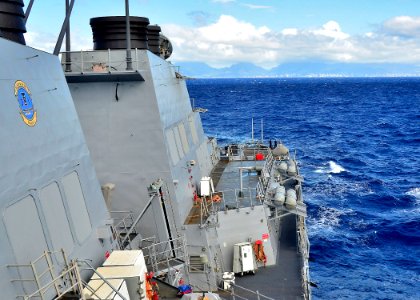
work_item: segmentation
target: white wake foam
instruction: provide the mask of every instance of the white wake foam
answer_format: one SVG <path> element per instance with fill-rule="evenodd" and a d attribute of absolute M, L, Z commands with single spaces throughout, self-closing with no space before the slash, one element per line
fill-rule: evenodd
<path fill-rule="evenodd" d="M 346 171 L 346 169 L 340 165 L 333 161 L 329 161 L 328 164 L 329 168 L 327 167 L 321 167 L 316 170 L 315 169 L 315 173 L 323 173 L 334 174 L 338 174 L 342 172 Z"/>
<path fill-rule="evenodd" d="M 309 229 L 315 233 L 319 233 L 319 231 L 327 231 L 332 233 L 335 232 L 335 228 L 340 227 L 341 216 L 350 214 L 354 211 L 350 209 L 344 209 L 342 210 L 331 207 L 321 206 L 318 211 L 317 215 L 309 220 L 310 224 Z"/>

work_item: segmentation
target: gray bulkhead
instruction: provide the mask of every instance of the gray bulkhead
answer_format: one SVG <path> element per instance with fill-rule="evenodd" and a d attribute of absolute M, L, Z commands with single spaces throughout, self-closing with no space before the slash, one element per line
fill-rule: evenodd
<path fill-rule="evenodd" d="M 6 267 L 12 264 L 26 264 L 42 255 L 44 250 L 57 251 L 62 247 L 70 258 L 92 259 L 94 265 L 99 265 L 104 259 L 105 252 L 112 249 L 111 231 L 108 223 L 110 219 L 90 157 L 76 111 L 58 58 L 52 55 L 0 38 L 1 55 L 0 60 L 1 121 L 0 132 L 0 202 L 1 217 L 0 228 L 0 288 L 3 299 L 14 299 L 17 294 L 34 292 L 35 287 L 27 283 L 24 288 L 16 282 L 12 285 L 10 280 L 31 275 L 24 271 L 17 272 L 15 268 Z M 21 113 L 32 99 L 32 113 L 36 112 L 36 124 L 32 116 L 30 127 L 25 123 Z M 14 88 L 20 84 L 27 92 L 21 106 L 18 100 L 20 90 Z M 100 240 L 97 235 L 98 229 L 109 233 Z M 60 258 L 53 256 L 55 264 L 59 262 Z"/>
<path fill-rule="evenodd" d="M 266 257 L 267 258 L 266 265 L 268 266 L 276 263 L 276 253 L 277 245 L 272 242 L 277 243 L 278 235 L 269 229 L 267 214 L 265 206 L 261 205 L 256 206 L 218 212 L 218 221 L 220 225 L 216 229 L 220 247 L 223 254 L 223 260 L 225 268 L 228 271 L 233 270 L 233 249 L 234 244 L 245 242 L 252 242 L 258 240 L 262 240 Z M 276 237 L 272 239 L 270 238 L 272 234 Z"/>
<path fill-rule="evenodd" d="M 70 79 L 77 71 L 77 63 L 80 59 L 80 53 L 72 52 L 72 73 L 66 73 L 69 84 L 99 179 L 102 184 L 110 182 L 116 185 L 112 195 L 111 210 L 129 210 L 139 214 L 149 198 L 148 187 L 159 178 L 163 179 L 169 189 L 171 207 L 166 208 L 170 224 L 172 237 L 176 237 L 193 203 L 193 193 L 201 177 L 209 174 L 213 165 L 208 152 L 208 141 L 203 131 L 198 113 L 193 112 L 184 80 L 176 76 L 175 66 L 146 50 L 132 50 L 133 64 L 136 70 L 130 72 L 141 74 L 142 79 L 131 79 L 127 81 L 112 79 L 116 72 L 125 72 L 125 50 L 112 50 L 108 51 L 91 51 L 87 54 L 90 60 L 112 66 L 109 73 L 104 73 L 97 81 L 87 82 L 81 74 L 77 83 Z M 156 236 L 162 241 L 167 240 L 169 235 L 165 222 L 161 203 L 155 200 L 139 224 L 138 228 L 143 237 Z M 92 72 L 92 64 L 89 66 L 85 55 L 84 64 L 85 78 Z M 191 165 L 192 160 L 196 162 Z"/>

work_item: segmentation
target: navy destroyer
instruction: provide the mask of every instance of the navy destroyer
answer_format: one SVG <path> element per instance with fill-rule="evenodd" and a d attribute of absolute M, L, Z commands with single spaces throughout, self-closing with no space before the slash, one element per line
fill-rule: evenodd
<path fill-rule="evenodd" d="M 91 19 L 94 46 L 92 51 L 71 51 L 68 37 L 67 50 L 61 54 L 61 64 L 57 57 L 64 35 L 70 36 L 69 20 L 74 1 L 67 1 L 67 14 L 53 55 L 24 46 L 25 17 L 22 0 L 0 1 L 0 41 L 1 55 L 0 87 L 3 92 L 4 106 L 0 113 L 3 121 L 0 135 L 5 144 L 1 147 L 0 194 L 2 217 L 0 224 L 1 244 L 0 284 L 3 299 L 56 299 L 60 298 L 85 299 L 149 299 L 182 297 L 194 299 L 310 299 L 308 262 L 309 244 L 305 226 L 306 208 L 302 196 L 302 180 L 295 157 L 280 142 L 267 146 L 254 139 L 239 145 L 218 146 L 216 139 L 207 137 L 203 131 L 200 116 L 204 109 L 192 107 L 184 78 L 176 67 L 168 61 L 172 50 L 169 39 L 161 34 L 159 25 L 150 25 L 147 18 L 130 16 L 126 0 L 126 16 L 98 17 Z"/>

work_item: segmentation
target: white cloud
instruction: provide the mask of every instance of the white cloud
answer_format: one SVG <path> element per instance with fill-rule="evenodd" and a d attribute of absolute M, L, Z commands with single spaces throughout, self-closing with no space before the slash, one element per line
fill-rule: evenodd
<path fill-rule="evenodd" d="M 257 27 L 250 23 L 237 20 L 236 18 L 226 15 L 221 15 L 217 21 L 209 25 L 197 28 L 189 28 L 176 25 L 162 25 L 164 34 L 169 37 L 174 46 L 174 51 L 172 60 L 179 61 L 203 61 L 211 64 L 214 66 L 226 66 L 239 61 L 249 61 L 261 65 L 274 65 L 278 55 L 277 50 L 280 46 L 274 37 L 269 28 L 265 26 Z"/>
<path fill-rule="evenodd" d="M 257 28 L 253 25 L 249 23 L 239 21 L 233 17 L 226 15 L 222 15 L 216 23 L 197 29 L 197 32 L 206 39 L 211 42 L 218 42 L 238 44 L 245 44 L 247 45 L 252 44 L 252 40 L 259 39 L 271 30 L 264 26 Z"/>
<path fill-rule="evenodd" d="M 388 20 L 384 22 L 382 28 L 384 32 L 392 35 L 396 35 L 410 37 L 420 37 L 420 17 L 401 16 L 397 16 Z"/>
<path fill-rule="evenodd" d="M 312 32 L 316 35 L 320 35 L 333 38 L 336 39 L 345 39 L 349 37 L 349 35 L 341 31 L 340 25 L 335 21 L 330 21 L 321 26 L 323 27 Z"/>
<path fill-rule="evenodd" d="M 177 25 L 162 25 L 163 32 L 170 38 L 174 45 L 173 61 L 199 61 L 206 62 L 213 66 L 227 66 L 239 62 L 251 62 L 263 67 L 272 67 L 286 61 L 309 60 L 322 60 L 344 62 L 367 63 L 420 63 L 420 39 L 411 38 L 411 39 L 385 33 L 381 30 L 357 35 L 351 35 L 343 30 L 338 22 L 332 20 L 316 28 L 305 29 L 287 28 L 275 31 L 265 26 L 258 27 L 250 23 L 239 20 L 232 16 L 222 15 L 218 20 L 208 25 L 196 28 L 184 27 Z M 399 33 L 410 33 L 413 37 L 417 29 L 417 18 L 396 18 L 386 21 L 381 28 L 397 28 Z"/>
<path fill-rule="evenodd" d="M 28 31 L 24 36 L 25 38 L 26 44 L 31 47 L 51 53 L 53 52 L 56 42 L 56 38 L 51 34 L 44 34 L 36 32 Z"/>
<path fill-rule="evenodd" d="M 286 36 L 286 35 L 290 35 L 295 36 L 298 34 L 298 29 L 296 28 L 286 28 L 282 30 L 281 33 Z"/>
<path fill-rule="evenodd" d="M 270 9 L 274 8 L 272 6 L 262 5 L 258 5 L 254 4 L 244 3 L 243 5 L 251 9 Z"/>
<path fill-rule="evenodd" d="M 266 26 L 257 26 L 228 15 L 222 15 L 215 21 L 209 24 L 203 24 L 197 27 L 191 27 L 172 24 L 162 24 L 162 32 L 173 42 L 174 50 L 171 60 L 176 61 L 202 61 L 218 67 L 227 66 L 240 62 L 250 62 L 263 67 L 273 67 L 283 62 L 303 60 L 322 60 L 344 62 L 367 63 L 403 63 L 420 64 L 420 17 L 396 17 L 385 21 L 378 30 L 350 36 L 336 21 L 330 21 L 316 28 L 282 28 L 275 30 Z M 28 45 L 51 53 L 56 43 L 56 35 L 34 32 L 28 32 L 25 36 Z M 92 38 L 90 32 L 84 33 L 76 31 L 72 35 L 72 47 L 73 51 L 92 49 Z"/>
<path fill-rule="evenodd" d="M 234 2 L 237 0 L 212 0 L 212 2 L 219 3 L 227 3 Z"/>
<path fill-rule="evenodd" d="M 43 33 L 31 31 L 28 31 L 25 35 L 26 44 L 31 47 L 51 53 L 52 53 L 55 47 L 57 40 L 57 36 L 50 34 Z M 92 37 L 82 34 L 78 31 L 74 31 L 71 37 L 71 47 L 72 51 L 75 51 L 91 49 L 93 48 L 93 44 Z M 65 39 L 64 37 L 61 50 L 64 51 L 65 47 Z"/>

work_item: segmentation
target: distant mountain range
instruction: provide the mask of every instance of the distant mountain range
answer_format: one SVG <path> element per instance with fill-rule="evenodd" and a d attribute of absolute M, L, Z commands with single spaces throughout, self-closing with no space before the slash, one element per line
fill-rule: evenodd
<path fill-rule="evenodd" d="M 420 76 L 420 65 L 390 63 L 374 64 L 339 63 L 335 62 L 297 62 L 285 63 L 268 70 L 257 66 L 251 63 L 240 63 L 224 68 L 213 68 L 205 63 L 197 62 L 180 62 L 175 64 L 180 67 L 180 73 L 185 76 L 197 78 L 226 78 L 269 77 L 389 77 L 412 76 Z"/>

